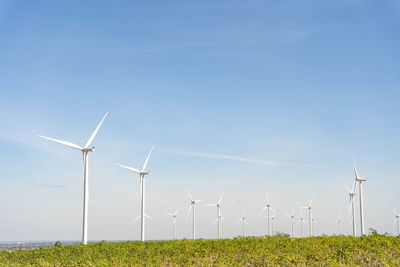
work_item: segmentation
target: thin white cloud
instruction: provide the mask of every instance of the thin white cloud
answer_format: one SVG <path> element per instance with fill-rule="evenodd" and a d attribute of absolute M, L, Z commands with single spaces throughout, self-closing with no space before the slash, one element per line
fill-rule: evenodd
<path fill-rule="evenodd" d="M 228 160 L 245 162 L 262 164 L 266 165 L 275 166 L 286 166 L 290 164 L 265 160 L 254 159 L 236 156 L 222 154 L 212 153 L 208 153 L 194 152 L 179 150 L 167 149 L 157 148 L 158 151 L 162 151 L 165 152 L 178 154 L 196 157 L 197 157 L 220 159 Z"/>
<path fill-rule="evenodd" d="M 45 188 L 56 188 L 63 189 L 69 187 L 66 185 L 61 185 L 63 184 L 59 185 L 43 184 L 39 184 L 35 185 L 36 187 Z"/>
<path fill-rule="evenodd" d="M 324 168 L 328 168 L 328 166 L 316 165 L 312 164 L 290 163 L 278 162 L 266 160 L 258 159 L 247 158 L 245 157 L 235 156 L 223 154 L 214 153 L 196 152 L 187 151 L 171 149 L 156 148 L 154 149 L 160 151 L 164 152 L 185 155 L 195 157 L 209 158 L 236 161 L 252 163 L 267 165 L 272 166 L 279 166 L 302 167 L 309 167 Z"/>

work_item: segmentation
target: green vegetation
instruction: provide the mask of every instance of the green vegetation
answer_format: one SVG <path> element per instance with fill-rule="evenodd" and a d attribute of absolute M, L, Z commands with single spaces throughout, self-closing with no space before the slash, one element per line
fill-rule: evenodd
<path fill-rule="evenodd" d="M 272 237 L 252 237 L 216 240 L 191 240 L 132 242 L 124 242 L 108 243 L 104 241 L 87 245 L 65 246 L 59 246 L 45 249 L 27 250 L 8 252 L 4 251 L 0 253 L 0 266 L 100 266 L 196 266 L 245 266 L 286 265 L 387 265 L 400 266 L 400 237 L 372 234 L 368 236 L 357 237 L 345 236 L 328 236 L 305 238 L 290 238 L 284 235 Z"/>

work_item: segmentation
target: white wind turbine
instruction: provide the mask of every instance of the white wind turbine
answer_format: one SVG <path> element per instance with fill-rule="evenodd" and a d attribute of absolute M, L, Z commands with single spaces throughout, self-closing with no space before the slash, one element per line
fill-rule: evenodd
<path fill-rule="evenodd" d="M 176 213 L 168 212 L 166 214 L 172 217 L 173 229 L 173 239 L 176 239 L 176 217 L 178 213 L 179 209 L 179 208 L 174 212 Z"/>
<path fill-rule="evenodd" d="M 153 145 L 147 157 L 141 170 L 136 169 L 136 168 L 125 166 L 126 165 L 116 164 L 119 166 L 125 168 L 138 174 L 139 174 L 141 187 L 141 212 L 140 216 L 141 222 L 141 241 L 145 241 L 145 217 L 148 215 L 145 215 L 145 179 L 144 181 L 145 175 L 149 175 L 149 171 L 145 171 L 145 169 L 149 160 L 151 154 L 154 148 L 154 145 Z"/>
<path fill-rule="evenodd" d="M 294 220 L 295 208 L 293 208 L 292 213 L 287 215 L 284 216 L 286 216 L 290 218 L 291 218 L 291 237 L 294 237 Z"/>
<path fill-rule="evenodd" d="M 363 235 L 365 234 L 364 229 L 364 221 L 363 206 L 362 189 L 362 182 L 368 181 L 364 178 L 360 178 L 358 174 L 354 160 L 353 158 L 353 162 L 355 177 L 355 181 L 359 183 L 359 191 L 360 209 L 360 221 L 361 231 L 361 235 Z"/>
<path fill-rule="evenodd" d="M 337 221 L 338 225 L 338 232 L 340 236 L 341 234 L 341 224 L 342 218 L 341 220 L 341 216 L 339 213 L 338 220 L 337 218 L 334 222 L 336 223 Z"/>
<path fill-rule="evenodd" d="M 61 144 L 81 151 L 83 155 L 84 175 L 84 185 L 83 208 L 83 220 L 82 241 L 83 244 L 87 244 L 87 232 L 88 210 L 89 191 L 88 178 L 88 152 L 94 152 L 96 147 L 89 147 L 93 141 L 99 129 L 102 124 L 108 113 L 108 111 L 102 119 L 86 143 L 84 147 L 82 147 L 73 143 L 56 139 L 50 138 L 45 136 L 39 135 L 39 137 Z"/>
<path fill-rule="evenodd" d="M 193 216 L 192 233 L 192 238 L 194 241 L 196 237 L 195 233 L 195 204 L 204 200 L 201 199 L 197 200 L 193 200 L 193 199 L 188 190 L 186 189 L 188 195 L 190 199 L 190 205 L 186 218 L 187 218 L 192 208 L 193 208 Z"/>
<path fill-rule="evenodd" d="M 400 226 L 399 222 L 400 214 L 396 211 L 398 210 L 394 209 L 395 218 L 394 225 L 397 223 L 397 235 L 400 235 Z"/>
<path fill-rule="evenodd" d="M 351 191 L 345 184 L 345 187 L 349 195 L 350 203 L 352 211 L 352 220 L 353 236 L 356 236 L 356 226 L 355 209 L 354 196 L 357 194 L 355 193 L 356 187 L 356 182 L 355 182 Z"/>
<path fill-rule="evenodd" d="M 311 238 L 312 234 L 312 216 L 311 212 L 313 196 L 312 195 L 310 201 L 308 205 L 309 206 L 303 207 L 300 208 L 308 209 L 309 211 L 309 235 Z"/>
<path fill-rule="evenodd" d="M 245 216 L 244 208 L 243 207 L 242 216 L 238 222 L 242 222 L 242 237 L 246 236 L 245 235 L 245 223 L 247 223 L 247 220 Z"/>
<path fill-rule="evenodd" d="M 273 236 L 274 234 L 275 218 L 276 213 L 274 209 L 271 209 L 272 213 L 271 218 L 271 232 Z"/>
<path fill-rule="evenodd" d="M 312 236 L 315 236 L 316 229 L 316 225 L 317 221 L 313 216 L 312 221 Z"/>
<path fill-rule="evenodd" d="M 221 226 L 221 221 L 223 217 L 222 218 L 220 210 L 221 204 L 221 203 L 223 196 L 224 192 L 222 192 L 219 199 L 217 203 L 207 204 L 205 205 L 208 206 L 216 206 L 217 208 L 217 216 L 216 223 L 218 224 L 217 227 L 217 234 L 218 238 L 220 238 L 222 237 Z"/>
<path fill-rule="evenodd" d="M 259 213 L 259 215 L 263 213 L 266 209 L 267 211 L 267 225 L 268 223 L 267 230 L 267 234 L 270 235 L 270 212 L 271 206 L 269 201 L 268 190 L 267 193 L 267 198 L 266 205 Z"/>
<path fill-rule="evenodd" d="M 303 237 L 303 226 L 304 218 L 303 220 L 301 209 L 299 209 L 300 214 L 299 218 L 298 223 L 300 223 L 301 231 L 301 237 Z"/>

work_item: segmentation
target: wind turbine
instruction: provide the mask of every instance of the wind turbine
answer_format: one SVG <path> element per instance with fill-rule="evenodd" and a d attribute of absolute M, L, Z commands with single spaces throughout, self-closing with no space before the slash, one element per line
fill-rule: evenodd
<path fill-rule="evenodd" d="M 217 230 L 217 234 L 218 238 L 220 238 L 222 237 L 221 226 L 221 220 L 222 218 L 220 210 L 221 204 L 221 203 L 223 196 L 224 192 L 222 192 L 219 199 L 217 203 L 207 204 L 205 205 L 208 206 L 216 206 L 217 208 L 217 218 L 216 222 L 218 225 Z"/>
<path fill-rule="evenodd" d="M 154 145 L 153 145 L 147 157 L 141 170 L 136 169 L 136 168 L 125 166 L 126 165 L 116 164 L 119 166 L 125 168 L 138 174 L 139 174 L 141 187 L 141 217 L 140 215 L 141 221 L 141 241 L 145 241 L 145 180 L 144 182 L 145 175 L 149 175 L 149 171 L 145 171 L 145 169 L 149 160 L 151 154 L 154 148 Z"/>
<path fill-rule="evenodd" d="M 247 223 L 247 220 L 245 216 L 244 208 L 243 207 L 242 215 L 241 219 L 237 222 L 242 222 L 242 236 L 244 239 L 245 233 L 245 223 Z"/>
<path fill-rule="evenodd" d="M 188 212 L 186 218 L 187 218 L 192 208 L 193 208 L 193 217 L 192 234 L 192 238 L 194 241 L 196 237 L 195 234 L 195 204 L 204 200 L 200 199 L 201 200 L 193 200 L 193 199 L 188 190 L 186 189 L 188 195 L 190 199 L 190 204 Z"/>
<path fill-rule="evenodd" d="M 83 155 L 84 175 L 84 185 L 83 208 L 83 220 L 82 241 L 83 244 L 87 244 L 87 231 L 88 209 L 89 190 L 88 179 L 88 152 L 95 152 L 95 147 L 89 147 L 93 141 L 99 129 L 102 124 L 108 113 L 107 111 L 106 113 L 84 146 L 82 147 L 73 143 L 56 139 L 50 138 L 45 136 L 39 135 L 39 137 L 73 148 L 81 151 Z"/>
<path fill-rule="evenodd" d="M 354 182 L 352 189 L 352 190 L 349 189 L 345 183 L 345 187 L 349 195 L 351 208 L 352 210 L 352 221 L 353 235 L 355 238 L 356 234 L 356 226 L 355 209 L 354 196 L 357 194 L 355 193 L 356 187 L 356 182 Z"/>
<path fill-rule="evenodd" d="M 263 213 L 266 209 L 267 211 L 267 223 L 268 225 L 267 230 L 267 234 L 270 235 L 270 212 L 271 206 L 269 201 L 268 192 L 267 190 L 267 198 L 266 205 L 259 213 L 259 215 Z"/>
<path fill-rule="evenodd" d="M 274 229 L 275 221 L 275 217 L 276 213 L 274 209 L 271 209 L 272 213 L 271 218 L 271 232 L 273 236 L 274 234 Z"/>
<path fill-rule="evenodd" d="M 308 209 L 309 211 L 309 235 L 311 238 L 312 234 L 312 219 L 311 210 L 312 206 L 311 206 L 313 198 L 313 197 L 312 195 L 310 201 L 308 205 L 309 206 L 303 207 L 300 208 Z"/>
<path fill-rule="evenodd" d="M 334 222 L 336 223 L 337 221 L 338 225 L 339 235 L 341 235 L 341 224 L 342 218 L 341 220 L 341 215 L 339 214 L 338 220 L 337 218 Z"/>
<path fill-rule="evenodd" d="M 293 208 L 293 210 L 291 214 L 285 215 L 286 216 L 290 218 L 291 218 L 291 236 L 294 237 L 294 218 L 295 208 Z"/>
<path fill-rule="evenodd" d="M 173 229 L 173 239 L 176 239 L 176 217 L 178 213 L 179 209 L 179 208 L 174 212 L 176 213 L 168 212 L 166 214 L 172 217 Z"/>
<path fill-rule="evenodd" d="M 400 235 L 400 226 L 399 222 L 400 214 L 395 210 L 397 209 L 394 209 L 395 219 L 394 224 L 398 223 L 397 224 L 397 235 Z"/>
<path fill-rule="evenodd" d="M 303 220 L 301 209 L 298 211 L 300 211 L 300 215 L 298 223 L 300 223 L 301 231 L 301 237 L 303 237 L 303 226 L 304 218 Z"/>
<path fill-rule="evenodd" d="M 361 235 L 363 235 L 365 234 L 364 229 L 364 221 L 363 206 L 362 189 L 362 182 L 364 182 L 368 180 L 364 178 L 360 178 L 358 174 L 354 160 L 353 158 L 353 162 L 355 177 L 355 181 L 359 183 L 359 191 L 360 209 L 360 221 L 361 231 Z"/>
<path fill-rule="evenodd" d="M 316 228 L 316 223 L 317 221 L 313 216 L 312 221 L 312 236 L 315 236 Z"/>

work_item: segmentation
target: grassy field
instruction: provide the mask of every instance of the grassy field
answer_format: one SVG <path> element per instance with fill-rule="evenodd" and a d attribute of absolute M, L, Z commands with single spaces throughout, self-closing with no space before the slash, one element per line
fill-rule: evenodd
<path fill-rule="evenodd" d="M 375 234 L 356 238 L 348 236 L 327 236 L 307 238 L 290 238 L 285 236 L 269 237 L 254 237 L 214 240 L 187 240 L 167 241 L 127 242 L 110 243 L 104 242 L 89 244 L 85 246 L 80 245 L 11 252 L 4 251 L 0 253 L 0 266 L 140 266 L 213 266 L 245 266 L 286 265 L 375 265 L 400 266 L 400 237 Z"/>

